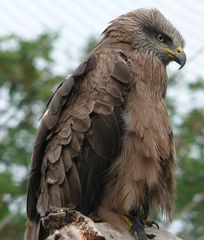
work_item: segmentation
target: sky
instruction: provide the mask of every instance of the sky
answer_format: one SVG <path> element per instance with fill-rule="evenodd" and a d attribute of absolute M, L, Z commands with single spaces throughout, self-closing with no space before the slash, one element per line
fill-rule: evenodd
<path fill-rule="evenodd" d="M 204 7 L 204 0 L 189 1 L 183 0 L 120 0 L 29 0 L 0 0 L 0 36 L 15 33 L 26 38 L 33 38 L 45 31 L 55 31 L 60 32 L 59 40 L 56 42 L 53 56 L 56 61 L 55 71 L 66 75 L 70 69 L 74 69 L 78 65 L 82 55 L 83 50 L 90 36 L 100 36 L 100 34 L 111 20 L 123 13 L 142 7 L 157 8 L 171 21 L 182 34 L 186 41 L 186 46 L 185 50 L 187 55 L 188 60 L 186 66 L 178 72 L 185 76 L 185 81 L 181 82 L 178 88 L 178 93 L 173 93 L 182 107 L 184 105 L 189 106 L 189 101 L 193 101 L 188 96 L 188 92 L 185 88 L 186 81 L 194 81 L 199 76 L 204 78 L 204 73 L 203 69 L 204 63 L 204 23 L 203 19 Z M 198 93 L 195 99 L 196 104 L 204 106 L 204 95 Z M 178 66 L 176 63 L 170 65 L 170 71 L 174 72 L 178 70 Z"/>
<path fill-rule="evenodd" d="M 194 76 L 204 76 L 202 70 L 204 63 L 204 23 L 203 19 L 204 7 L 204 0 L 191 1 L 179 0 L 165 1 L 161 0 L 84 0 L 7 0 L 0 0 L 0 35 L 14 33 L 27 38 L 31 38 L 35 37 L 42 32 L 46 30 L 51 31 L 60 31 L 61 35 L 59 40 L 56 45 L 55 52 L 55 58 L 57 61 L 57 70 L 62 72 L 71 67 L 75 67 L 79 64 L 80 53 L 89 37 L 93 35 L 100 36 L 100 34 L 110 21 L 121 14 L 134 9 L 144 7 L 151 7 L 158 8 L 180 31 L 186 40 L 186 53 L 188 57 L 188 61 L 184 71 L 188 73 L 188 78 L 194 79 Z"/>

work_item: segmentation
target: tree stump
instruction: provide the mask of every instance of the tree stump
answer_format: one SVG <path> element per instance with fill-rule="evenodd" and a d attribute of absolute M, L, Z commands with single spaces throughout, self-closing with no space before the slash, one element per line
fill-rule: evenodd
<path fill-rule="evenodd" d="M 42 219 L 42 223 L 45 229 L 47 229 L 50 234 L 45 240 L 137 240 L 136 236 L 132 236 L 128 231 L 122 233 L 114 229 L 110 224 L 105 222 L 95 223 L 89 218 L 74 210 L 71 210 L 67 208 L 53 208 L 49 214 L 44 218 Z M 162 228 L 158 229 L 155 227 L 147 227 L 146 232 L 150 234 L 154 234 L 156 236 L 153 240 L 183 240 L 179 238 L 168 232 Z"/>

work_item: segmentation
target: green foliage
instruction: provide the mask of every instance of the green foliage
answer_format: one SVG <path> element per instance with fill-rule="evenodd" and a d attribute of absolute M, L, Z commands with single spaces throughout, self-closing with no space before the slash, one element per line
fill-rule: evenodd
<path fill-rule="evenodd" d="M 189 84 L 189 88 L 192 90 L 203 90 L 204 88 L 204 82 L 202 78 L 199 78 L 197 81 Z"/>
<path fill-rule="evenodd" d="M 1 185 L 0 192 L 0 231 L 1 239 L 22 239 L 25 226 L 25 214 L 22 214 L 21 207 L 25 208 L 25 198 L 28 169 L 36 131 L 37 121 L 43 109 L 51 94 L 51 89 L 64 78 L 53 73 L 53 66 L 54 62 L 52 56 L 53 44 L 57 37 L 57 34 L 49 34 L 45 33 L 32 40 L 25 40 L 13 35 L 11 36 L 0 38 L 0 87 L 1 103 L 0 112 L 1 116 L 0 127 L 1 130 L 0 135 L 0 181 Z M 15 205 L 16 210 L 11 209 Z"/>
<path fill-rule="evenodd" d="M 24 212 L 26 187 L 28 168 L 35 137 L 37 125 L 37 121 L 43 109 L 51 94 L 51 89 L 64 78 L 53 73 L 53 67 L 55 63 L 52 57 L 53 44 L 57 37 L 57 34 L 49 34 L 45 33 L 32 40 L 25 40 L 13 35 L 0 38 L 0 94 L 2 103 L 0 107 L 0 186 L 0 235 L 2 240 L 12 239 L 13 240 L 22 239 L 26 220 Z M 204 108 L 195 108 L 192 104 L 192 109 L 182 117 L 179 113 L 180 120 L 179 123 L 174 123 L 178 163 L 177 164 L 177 197 L 175 215 L 173 220 L 180 220 L 184 226 L 180 231 L 180 236 L 187 240 L 201 238 L 204 234 L 204 190 L 203 186 L 204 174 Z M 198 91 L 204 93 L 204 84 L 202 79 L 198 79 L 195 82 L 188 85 L 189 91 L 189 96 Z M 178 116 L 177 103 L 174 99 L 168 99 L 168 104 L 170 111 L 170 116 L 173 120 Z M 97 39 L 92 37 L 85 48 L 83 55 L 87 55 L 97 43 Z M 170 87 L 176 89 L 176 84 L 184 77 L 180 75 L 173 75 L 170 82 Z"/>
<path fill-rule="evenodd" d="M 174 220 L 180 220 L 183 226 L 179 231 L 179 236 L 186 240 L 195 239 L 203 239 L 204 235 L 204 189 L 203 187 L 204 173 L 204 106 L 201 108 L 196 107 L 195 96 L 198 92 L 204 92 L 203 80 L 199 78 L 192 83 L 185 84 L 189 91 L 188 97 L 192 103 L 191 110 L 181 117 L 177 109 L 177 103 L 172 99 L 168 99 L 168 105 L 170 105 L 170 115 L 173 121 L 175 117 L 179 116 L 180 119 L 179 124 L 174 122 L 173 129 L 174 127 L 176 145 L 177 159 L 177 164 L 176 179 L 177 183 L 176 202 L 176 207 L 173 221 Z M 181 81 L 183 77 L 178 75 L 174 75 L 171 84 L 171 88 L 177 89 L 177 83 Z"/>
<path fill-rule="evenodd" d="M 190 224 L 194 227 L 185 229 L 181 235 L 185 239 L 198 239 L 196 238 L 204 234 L 204 190 L 203 186 L 204 174 L 203 168 L 204 170 L 204 108 L 202 109 L 194 109 L 185 116 L 182 123 L 179 125 L 180 133 L 177 139 L 177 143 L 178 165 L 179 170 L 177 176 L 177 210 L 179 217 L 186 221 L 188 223 L 192 223 Z"/>

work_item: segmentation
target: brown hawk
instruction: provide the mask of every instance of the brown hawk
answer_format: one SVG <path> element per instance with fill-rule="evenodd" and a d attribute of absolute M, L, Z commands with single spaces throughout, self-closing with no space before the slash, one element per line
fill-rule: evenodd
<path fill-rule="evenodd" d="M 25 240 L 44 239 L 44 233 L 40 218 L 45 216 L 50 206 L 59 207 L 68 207 L 79 211 L 87 216 L 96 215 L 102 220 L 110 223 L 120 230 L 133 229 L 141 240 L 147 239 L 143 227 L 143 222 L 153 210 L 160 208 L 166 215 L 170 216 L 174 189 L 173 173 L 175 165 L 175 153 L 172 129 L 169 120 L 165 102 L 167 79 L 166 67 L 171 61 L 175 61 L 183 67 L 186 61 L 186 57 L 183 50 L 184 40 L 175 27 L 156 9 L 139 9 L 123 15 L 112 21 L 103 33 L 103 39 L 82 64 L 75 70 L 73 74 L 58 87 L 48 104 L 46 110 L 41 119 L 32 157 L 28 187 L 27 208 L 28 222 L 25 236 Z"/>

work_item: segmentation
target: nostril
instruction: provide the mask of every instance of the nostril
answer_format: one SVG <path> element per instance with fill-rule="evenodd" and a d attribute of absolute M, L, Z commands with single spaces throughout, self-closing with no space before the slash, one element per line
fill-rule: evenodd
<path fill-rule="evenodd" d="M 177 53 L 182 53 L 183 51 L 184 50 L 180 47 L 179 47 L 176 49 Z"/>

